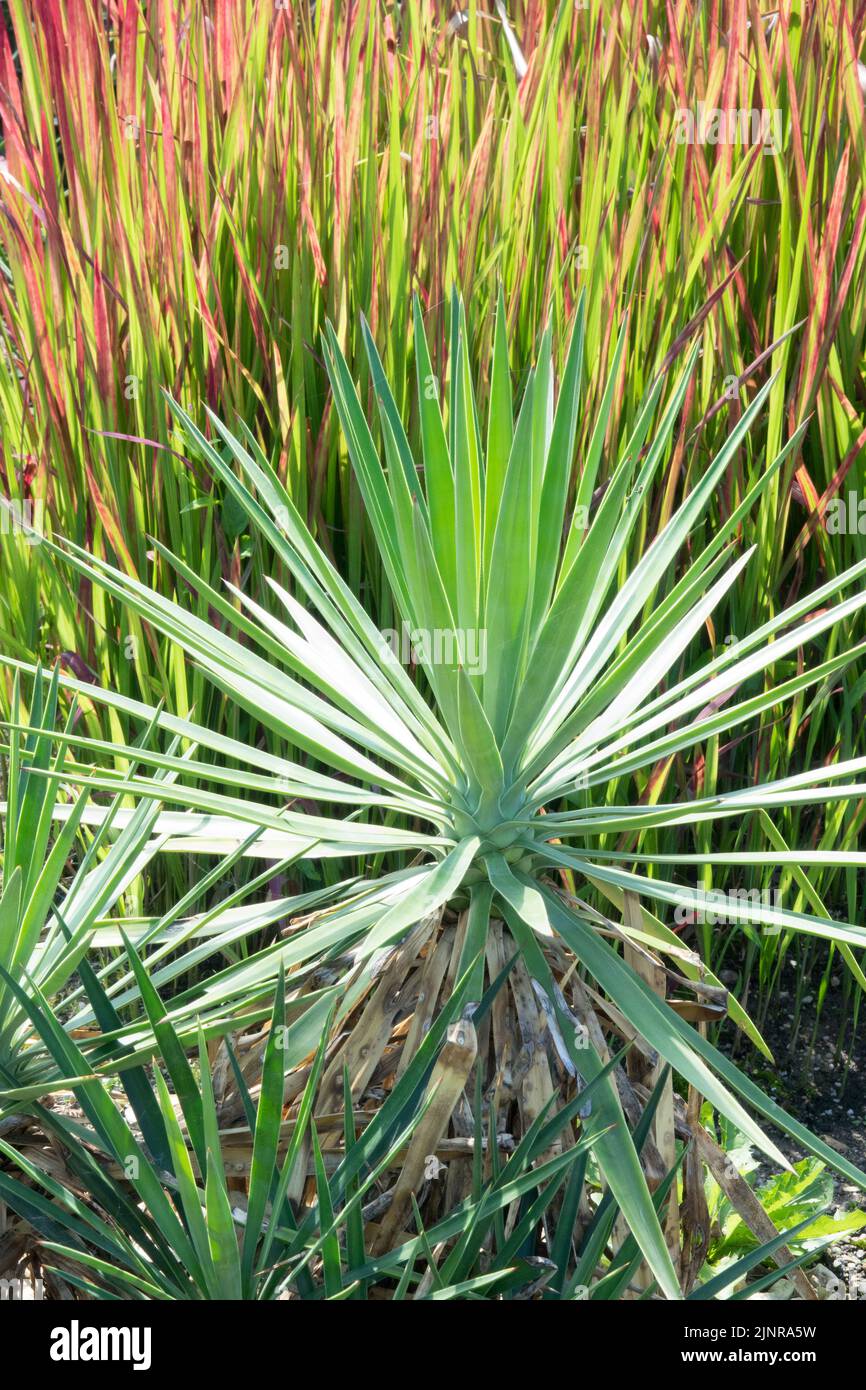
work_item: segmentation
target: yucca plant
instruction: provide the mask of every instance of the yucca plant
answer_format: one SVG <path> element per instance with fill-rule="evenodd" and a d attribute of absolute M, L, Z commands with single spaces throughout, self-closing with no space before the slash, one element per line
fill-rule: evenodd
<path fill-rule="evenodd" d="M 6 755 L 7 800 L 3 806 L 3 840 L 0 858 L 0 965 L 5 973 L 0 985 L 0 1110 L 46 1091 L 46 1076 L 57 1075 L 15 996 L 15 985 L 25 982 L 55 1000 L 72 993 L 78 965 L 92 944 L 97 921 L 102 920 L 139 878 L 159 846 L 152 833 L 158 807 L 156 801 L 122 817 L 123 829 L 116 823 L 119 801 L 108 815 L 100 807 L 102 824 L 85 851 L 78 853 L 78 837 L 89 798 L 86 790 L 65 802 L 60 783 L 41 776 L 49 767 L 58 706 L 57 672 L 46 688 L 37 680 L 29 721 L 22 725 L 18 681 L 13 698 L 13 720 Z M 64 823 L 52 841 L 52 832 L 61 816 Z M 71 709 L 66 728 L 75 724 L 76 711 Z"/>
<path fill-rule="evenodd" d="M 332 329 L 322 344 L 337 410 L 398 617 L 407 626 L 418 670 L 414 680 L 309 531 L 247 428 L 238 439 L 213 415 L 217 446 L 174 404 L 188 441 L 242 508 L 292 578 L 270 583 L 278 613 L 270 612 L 235 587 L 220 595 L 162 547 L 159 551 L 202 596 L 209 617 L 194 615 L 72 544 L 45 545 L 181 646 L 216 687 L 286 745 L 278 754 L 88 685 L 93 699 L 224 757 L 223 767 L 145 749 L 135 758 L 177 778 L 170 784 L 143 775 L 93 771 L 67 759 L 62 774 L 115 793 L 182 803 L 186 810 L 165 823 L 171 849 L 240 846 L 251 825 L 261 828 L 256 854 L 372 862 L 372 875 L 334 888 L 329 905 L 256 967 L 309 975 L 317 964 L 350 956 L 338 1019 L 346 1017 L 375 979 L 380 953 L 420 921 L 458 911 L 462 969 L 474 962 L 473 997 L 484 990 L 482 957 L 491 922 L 503 920 L 535 988 L 535 1008 L 566 1069 L 588 1084 L 604 1066 L 604 1035 L 582 1020 L 638 1038 L 775 1161 L 786 1161 L 742 1101 L 850 1178 L 866 1185 L 866 1175 L 791 1118 L 691 1025 L 688 1000 L 664 1000 L 667 957 L 680 990 L 692 984 L 699 999 L 719 983 L 640 899 L 700 910 L 703 894 L 667 876 L 668 870 L 823 864 L 861 866 L 866 855 L 833 850 L 687 851 L 682 833 L 784 806 L 816 807 L 862 793 L 862 757 L 741 791 L 661 804 L 645 780 L 635 802 L 632 778 L 811 689 L 831 687 L 866 644 L 805 666 L 804 650 L 866 604 L 863 561 L 706 660 L 698 640 L 721 596 L 733 591 L 753 552 L 738 553 L 740 525 L 802 440 L 802 425 L 700 548 L 689 546 L 697 522 L 764 408 L 772 378 L 755 396 L 700 479 L 626 572 L 623 566 L 647 490 L 671 447 L 698 349 L 662 400 L 666 377 L 656 377 L 626 438 L 608 438 L 609 417 L 624 361 L 625 326 L 620 334 L 609 383 L 572 483 L 586 319 L 580 305 L 555 402 L 551 331 L 524 383 L 515 419 L 502 304 L 495 327 L 486 422 L 477 409 L 463 307 L 453 301 L 446 415 L 415 306 L 416 370 L 423 457 L 414 458 L 369 330 L 364 329 L 382 442 L 381 456 Z M 678 1297 L 679 1279 L 611 1078 L 598 1090 L 589 1126 L 602 1172 L 661 1290 Z M 852 923 L 736 900 L 725 904 L 730 916 L 761 929 L 807 932 L 835 944 L 862 985 L 855 950 L 866 945 L 866 931 Z M 731 998 L 730 1017 L 760 1043 L 755 1028 Z M 595 489 L 604 453 L 609 481 L 600 498 Z"/>
<path fill-rule="evenodd" d="M 0 1196 L 17 1216 L 30 1263 L 60 1288 L 98 1299 L 358 1299 L 379 1288 L 394 1300 L 501 1298 L 610 1301 L 627 1295 L 641 1267 L 641 1250 L 633 1236 L 616 1241 L 617 1204 L 589 1173 L 595 1139 L 588 1133 L 573 1137 L 623 1054 L 616 1054 L 584 1089 L 557 1113 L 548 1102 L 513 1149 L 498 1156 L 499 1136 L 484 1136 L 484 1117 L 476 1113 L 472 1194 L 428 1225 L 415 1202 L 416 1235 L 406 1240 L 397 1230 L 381 1250 L 379 1216 L 397 1196 L 388 1170 L 402 1173 L 436 1097 L 436 1060 L 449 1021 L 458 1019 L 472 972 L 467 972 L 397 1084 L 373 1116 L 354 1110 L 348 1071 L 343 1072 L 343 1113 L 314 1117 L 329 1036 L 325 1029 L 289 1120 L 281 1119 L 292 1049 L 286 1047 L 284 980 L 278 980 L 256 1104 L 230 1048 L 247 1126 L 221 1128 L 207 1045 L 199 1035 L 197 1077 L 143 974 L 135 949 L 126 944 L 132 970 L 142 981 L 145 1008 L 159 1032 L 158 1065 L 151 1078 L 142 1066 L 121 1073 L 129 1108 L 121 1115 L 104 1082 L 93 1078 L 72 1083 L 82 1119 L 32 1106 L 36 1133 L 0 1141 Z M 778 1267 L 763 1275 L 759 1267 L 775 1258 L 785 1271 L 796 1270 L 809 1254 L 791 1255 L 789 1231 L 751 1247 L 697 1284 L 690 1298 L 745 1297 L 781 1277 Z M 82 1069 L 87 1060 L 62 1030 L 44 998 L 20 994 L 20 1002 L 62 1070 Z M 634 1129 L 636 1152 L 644 1149 L 667 1081 L 665 1069 Z M 98 1012 L 107 1004 L 95 976 L 85 969 L 85 986 Z M 501 978 L 473 1013 L 479 1026 L 505 982 Z M 660 1211 L 677 1175 L 674 1168 L 653 1198 Z M 336 1129 L 342 1141 L 340 1152 L 325 1152 L 325 1141 Z M 45 1140 L 50 1139 L 54 1164 L 44 1162 Z M 816 1225 L 813 1210 L 798 1228 Z"/>
<path fill-rule="evenodd" d="M 140 1064 L 122 1073 L 128 1104 L 129 1123 L 101 1079 L 76 1080 L 72 1088 L 84 1114 L 81 1121 L 34 1106 L 34 1118 L 65 1155 L 69 1178 L 55 1176 L 18 1147 L 0 1140 L 0 1151 L 29 1181 L 0 1171 L 0 1193 L 42 1239 L 42 1248 L 63 1259 L 57 1273 L 92 1296 L 169 1299 L 234 1299 L 278 1296 L 293 1274 L 288 1248 L 295 1223 L 288 1199 L 298 1157 L 306 1165 L 307 1127 L 324 1051 L 321 1044 L 288 1144 L 281 1126 L 285 1071 L 295 1058 L 285 1023 L 285 989 L 280 980 L 274 998 L 257 1107 L 253 1104 L 239 1067 L 237 1074 L 254 1139 L 247 1194 L 241 1211 L 224 1158 L 205 1033 L 199 1029 L 196 1074 L 131 945 L 126 943 L 131 968 L 142 988 L 145 1009 L 158 1037 L 157 1062 L 151 1077 Z M 38 991 L 21 991 L 8 982 L 61 1070 L 82 1070 L 87 1060 Z M 98 1013 L 110 1005 L 95 976 L 87 970 L 83 981 Z M 75 1188 L 86 1190 L 92 1205 L 82 1203 Z M 172 1081 L 173 1095 L 161 1069 Z"/>
<path fill-rule="evenodd" d="M 102 1080 L 73 1082 L 83 1122 L 34 1106 L 34 1117 L 65 1157 L 67 1173 L 58 1176 L 39 1161 L 39 1145 L 31 1153 L 0 1139 L 9 1171 L 0 1171 L 0 1195 L 39 1237 L 39 1251 L 50 1272 L 92 1297 L 203 1299 L 343 1298 L 361 1295 L 369 1284 L 387 1282 L 396 1296 L 467 1297 L 480 1288 L 488 1295 L 554 1281 L 560 1297 L 594 1273 L 617 1213 L 610 1199 L 602 1203 L 586 1239 L 582 1259 L 571 1269 L 571 1241 L 560 1241 L 542 1270 L 519 1258 L 565 1183 L 581 1197 L 592 1138 L 582 1138 L 551 1158 L 550 1145 L 592 1101 L 592 1087 L 555 1116 L 541 1114 L 481 1193 L 430 1230 L 371 1259 L 363 1199 L 400 1159 L 428 1109 L 417 1097 L 436 1057 L 449 1020 L 458 1018 L 469 980 L 466 975 L 388 1099 L 359 1134 L 346 1074 L 343 1113 L 312 1120 L 329 1038 L 325 1028 L 289 1122 L 282 1119 L 288 1068 L 294 1060 L 287 1039 L 284 980 L 278 980 L 262 1063 L 258 1102 L 254 1103 L 233 1051 L 229 1052 L 241 1094 L 247 1129 L 221 1129 L 206 1041 L 199 1034 L 197 1077 L 169 1020 L 165 1018 L 133 947 L 126 943 L 131 968 L 141 984 L 145 1009 L 159 1036 L 158 1065 L 151 1079 L 140 1065 L 122 1073 L 131 1122 L 121 1115 Z M 30 997 L 11 986 L 61 1070 L 82 1070 L 87 1061 L 38 992 Z M 640 1254 L 633 1244 L 619 1254 L 600 1287 L 600 1297 L 627 1281 Z M 338 1121 L 343 1152 L 328 1167 L 321 1143 Z M 85 972 L 84 985 L 99 1013 L 107 1000 L 93 973 Z M 458 1237 L 447 1261 L 437 1268 L 430 1245 Z M 520 1219 L 506 1237 L 500 1213 L 520 1206 Z M 634 1138 L 639 1147 L 648 1133 L 651 1105 Z M 495 1238 L 482 1270 L 480 1257 L 489 1234 Z M 310 1177 L 316 1196 L 302 1202 Z"/>
<path fill-rule="evenodd" d="M 194 1041 L 202 1027 L 211 1039 L 237 1026 L 234 972 L 248 963 L 236 954 L 255 936 L 292 913 L 313 909 L 323 896 L 322 890 L 248 904 L 248 899 L 274 871 L 240 883 L 204 911 L 192 912 L 218 883 L 224 887 L 239 856 L 225 856 L 157 917 L 134 911 L 142 879 L 161 846 L 155 828 L 161 805 L 156 799 L 131 808 L 115 796 L 108 806 L 91 804 L 88 790 L 66 789 L 60 771 L 63 755 L 51 761 L 52 740 L 57 737 L 58 671 L 45 684 L 37 679 L 32 709 L 25 720 L 17 679 L 8 744 L 4 747 L 7 799 L 3 804 L 0 873 L 0 1115 L 65 1086 L 76 1077 L 139 1063 L 157 1048 L 158 1020 L 129 1017 L 141 1004 L 139 984 L 122 951 L 125 932 L 143 949 L 148 948 L 153 983 L 172 988 L 171 1017 L 184 1041 Z M 82 1039 L 79 1072 L 57 1071 L 57 1060 L 22 1003 L 21 991 L 36 992 L 55 1010 L 66 1033 Z M 271 979 L 257 992 L 246 975 L 242 996 L 248 1026 L 270 1016 Z M 299 1056 L 305 1053 L 327 1013 L 327 991 L 303 999 L 308 1031 Z M 200 962 L 222 957 L 228 964 L 207 985 L 196 976 Z M 75 728 L 80 710 L 73 702 L 65 723 L 65 737 Z M 85 990 L 81 980 L 92 971 L 93 990 Z M 81 842 L 89 822 L 97 824 L 85 844 Z M 157 781 L 168 783 L 175 774 L 159 771 Z M 243 848 L 250 849 L 257 837 L 254 830 Z"/>

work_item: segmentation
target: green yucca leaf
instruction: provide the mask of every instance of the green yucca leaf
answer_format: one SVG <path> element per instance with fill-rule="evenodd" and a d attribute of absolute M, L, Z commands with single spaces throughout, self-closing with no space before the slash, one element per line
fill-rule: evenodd
<path fill-rule="evenodd" d="M 206 1165 L 205 1131 L 199 1092 L 190 1064 L 166 1010 L 131 943 L 124 934 L 124 944 L 151 1028 L 181 1104 L 185 1120 L 201 1169 Z"/>
<path fill-rule="evenodd" d="M 272 1019 L 264 1058 L 258 1107 L 253 1127 L 254 1143 L 250 1172 L 248 1199 L 242 1251 L 242 1281 L 248 1297 L 251 1289 L 255 1256 L 260 1240 L 276 1167 L 283 1103 L 285 1064 L 285 983 L 282 973 L 277 982 Z"/>

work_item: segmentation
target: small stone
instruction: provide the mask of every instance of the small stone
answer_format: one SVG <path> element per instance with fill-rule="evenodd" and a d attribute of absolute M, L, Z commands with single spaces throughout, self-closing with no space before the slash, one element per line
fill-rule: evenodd
<path fill-rule="evenodd" d="M 820 1299 L 830 1301 L 846 1301 L 846 1293 L 844 1284 L 833 1272 L 829 1267 L 823 1264 L 818 1264 L 809 1270 L 809 1275 Z"/>

